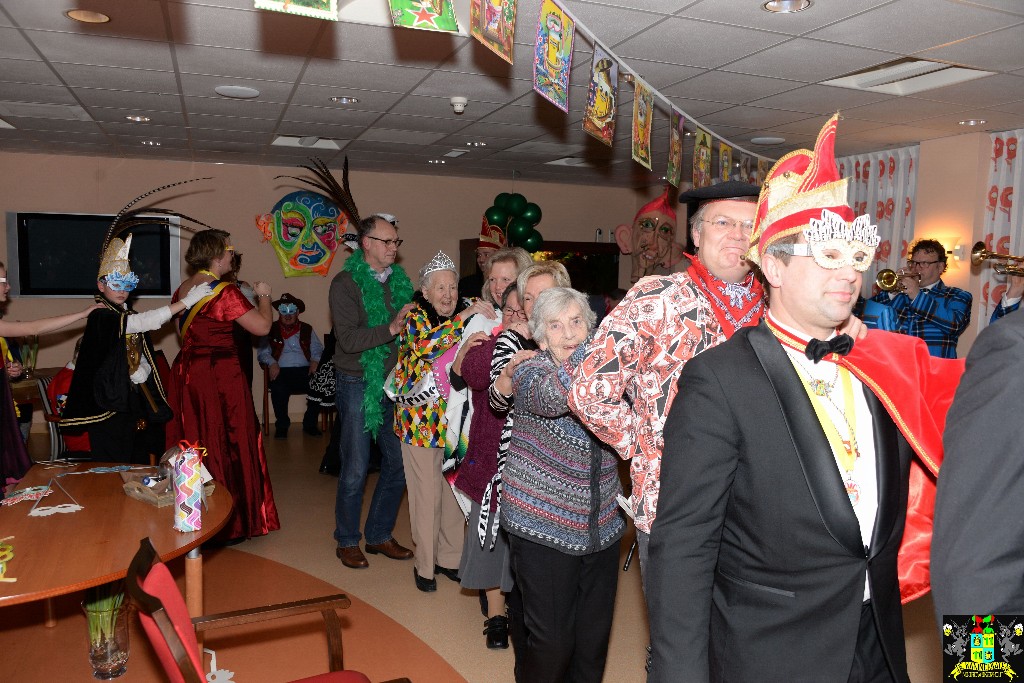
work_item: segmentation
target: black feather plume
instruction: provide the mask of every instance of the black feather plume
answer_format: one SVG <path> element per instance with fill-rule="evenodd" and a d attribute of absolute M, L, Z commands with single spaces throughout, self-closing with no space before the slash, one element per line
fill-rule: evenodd
<path fill-rule="evenodd" d="M 109 243 L 114 237 L 130 227 L 142 224 L 151 224 L 155 223 L 170 224 L 169 218 L 159 218 L 142 221 L 138 219 L 140 213 L 150 213 L 163 214 L 167 216 L 179 216 L 194 223 L 208 227 L 204 223 L 169 210 L 164 209 L 141 207 L 132 211 L 132 207 L 147 197 L 170 188 L 202 180 L 208 180 L 212 178 L 196 178 L 167 184 L 151 190 L 137 197 L 122 208 L 114 218 L 105 236 L 100 252 L 101 258 Z"/>
<path fill-rule="evenodd" d="M 344 160 L 342 184 L 340 186 L 330 170 L 324 162 L 318 158 L 310 158 L 310 165 L 299 165 L 299 167 L 305 169 L 311 173 L 314 177 L 282 175 L 275 178 L 288 178 L 313 187 L 331 199 L 340 209 L 346 213 L 354 229 L 360 223 L 360 216 L 355 202 L 351 194 L 348 179 L 348 160 L 346 155 Z"/>

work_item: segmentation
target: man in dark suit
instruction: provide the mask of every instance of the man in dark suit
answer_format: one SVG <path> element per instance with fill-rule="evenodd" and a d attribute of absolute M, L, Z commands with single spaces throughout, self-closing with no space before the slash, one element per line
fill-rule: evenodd
<path fill-rule="evenodd" d="M 865 215 L 854 220 L 832 154 L 836 121 L 834 117 L 821 132 L 814 153 L 804 150 L 788 155 L 773 169 L 761 195 L 748 259 L 759 265 L 771 289 L 768 319 L 757 327 L 740 329 L 730 340 L 692 359 L 682 371 L 679 396 L 666 421 L 659 510 L 651 534 L 648 595 L 653 651 L 649 682 L 757 681 L 890 683 L 908 681 L 901 609 L 901 584 L 907 599 L 927 590 L 927 576 L 898 571 L 898 554 L 906 525 L 912 543 L 910 565 L 919 571 L 930 525 L 928 483 L 912 473 L 914 448 L 933 472 L 941 458 L 941 423 L 953 391 L 949 378 L 959 376 L 957 362 L 931 358 L 922 340 L 873 330 L 856 343 L 835 331 L 849 316 L 880 238 Z M 908 500 L 923 501 L 926 509 L 907 510 Z M 907 497 L 911 478 L 917 495 Z"/>
<path fill-rule="evenodd" d="M 946 456 L 938 485 L 932 559 L 935 609 L 939 625 L 944 614 L 1024 614 L 1024 528 L 1019 507 L 1024 498 L 1024 427 L 1017 410 L 1024 392 L 1024 316 L 1017 314 L 991 325 L 978 336 L 966 360 L 967 369 L 949 414 L 944 439 Z"/>

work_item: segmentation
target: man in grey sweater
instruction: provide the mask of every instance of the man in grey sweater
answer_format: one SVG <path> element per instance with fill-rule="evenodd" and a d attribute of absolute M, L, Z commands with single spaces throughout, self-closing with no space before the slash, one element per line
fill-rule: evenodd
<path fill-rule="evenodd" d="M 332 281 L 329 296 L 336 341 L 334 360 L 336 376 L 336 402 L 340 427 L 340 471 L 336 501 L 336 555 L 347 568 L 365 568 L 370 565 L 359 547 L 361 510 L 372 438 L 376 440 L 382 455 L 381 468 L 364 528 L 366 552 L 396 559 L 410 559 L 414 552 L 396 543 L 392 534 L 405 484 L 405 477 L 399 441 L 393 431 L 394 405 L 383 391 L 384 379 L 397 361 L 396 335 L 401 331 L 406 314 L 412 307 L 413 286 L 402 267 L 395 264 L 399 245 L 396 220 L 391 216 L 376 214 L 361 221 L 356 229 L 358 246 Z"/>

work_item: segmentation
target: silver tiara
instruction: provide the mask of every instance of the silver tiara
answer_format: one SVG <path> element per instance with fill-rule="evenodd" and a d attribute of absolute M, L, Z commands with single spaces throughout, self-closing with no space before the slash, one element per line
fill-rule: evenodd
<path fill-rule="evenodd" d="M 420 270 L 420 277 L 424 277 L 430 273 L 442 270 L 449 270 L 458 274 L 458 270 L 451 258 L 442 251 L 440 251 Z"/>

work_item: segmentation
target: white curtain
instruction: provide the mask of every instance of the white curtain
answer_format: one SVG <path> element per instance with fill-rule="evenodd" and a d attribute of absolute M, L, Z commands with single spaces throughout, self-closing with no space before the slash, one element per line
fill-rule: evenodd
<path fill-rule="evenodd" d="M 1020 255 L 1024 239 L 1024 202 L 1014 202 L 1014 196 L 1019 199 L 1024 183 L 1024 163 L 1017 161 L 1018 140 L 1024 137 L 1024 129 L 991 134 L 991 160 L 986 195 L 983 203 L 986 208 L 983 230 L 984 240 L 988 250 L 1007 254 Z M 976 321 L 980 330 L 986 326 L 1006 287 L 1006 275 L 997 275 L 992 267 L 986 266 L 981 271 L 982 282 L 981 309 Z"/>
<path fill-rule="evenodd" d="M 867 298 L 874 294 L 874 279 L 878 271 L 887 268 L 898 270 L 906 266 L 907 248 L 914 235 L 915 199 L 919 145 L 897 149 L 837 158 L 841 177 L 849 177 L 848 200 L 856 215 L 869 214 L 872 224 L 877 224 L 881 241 L 872 267 L 865 273 L 862 294 Z"/>

